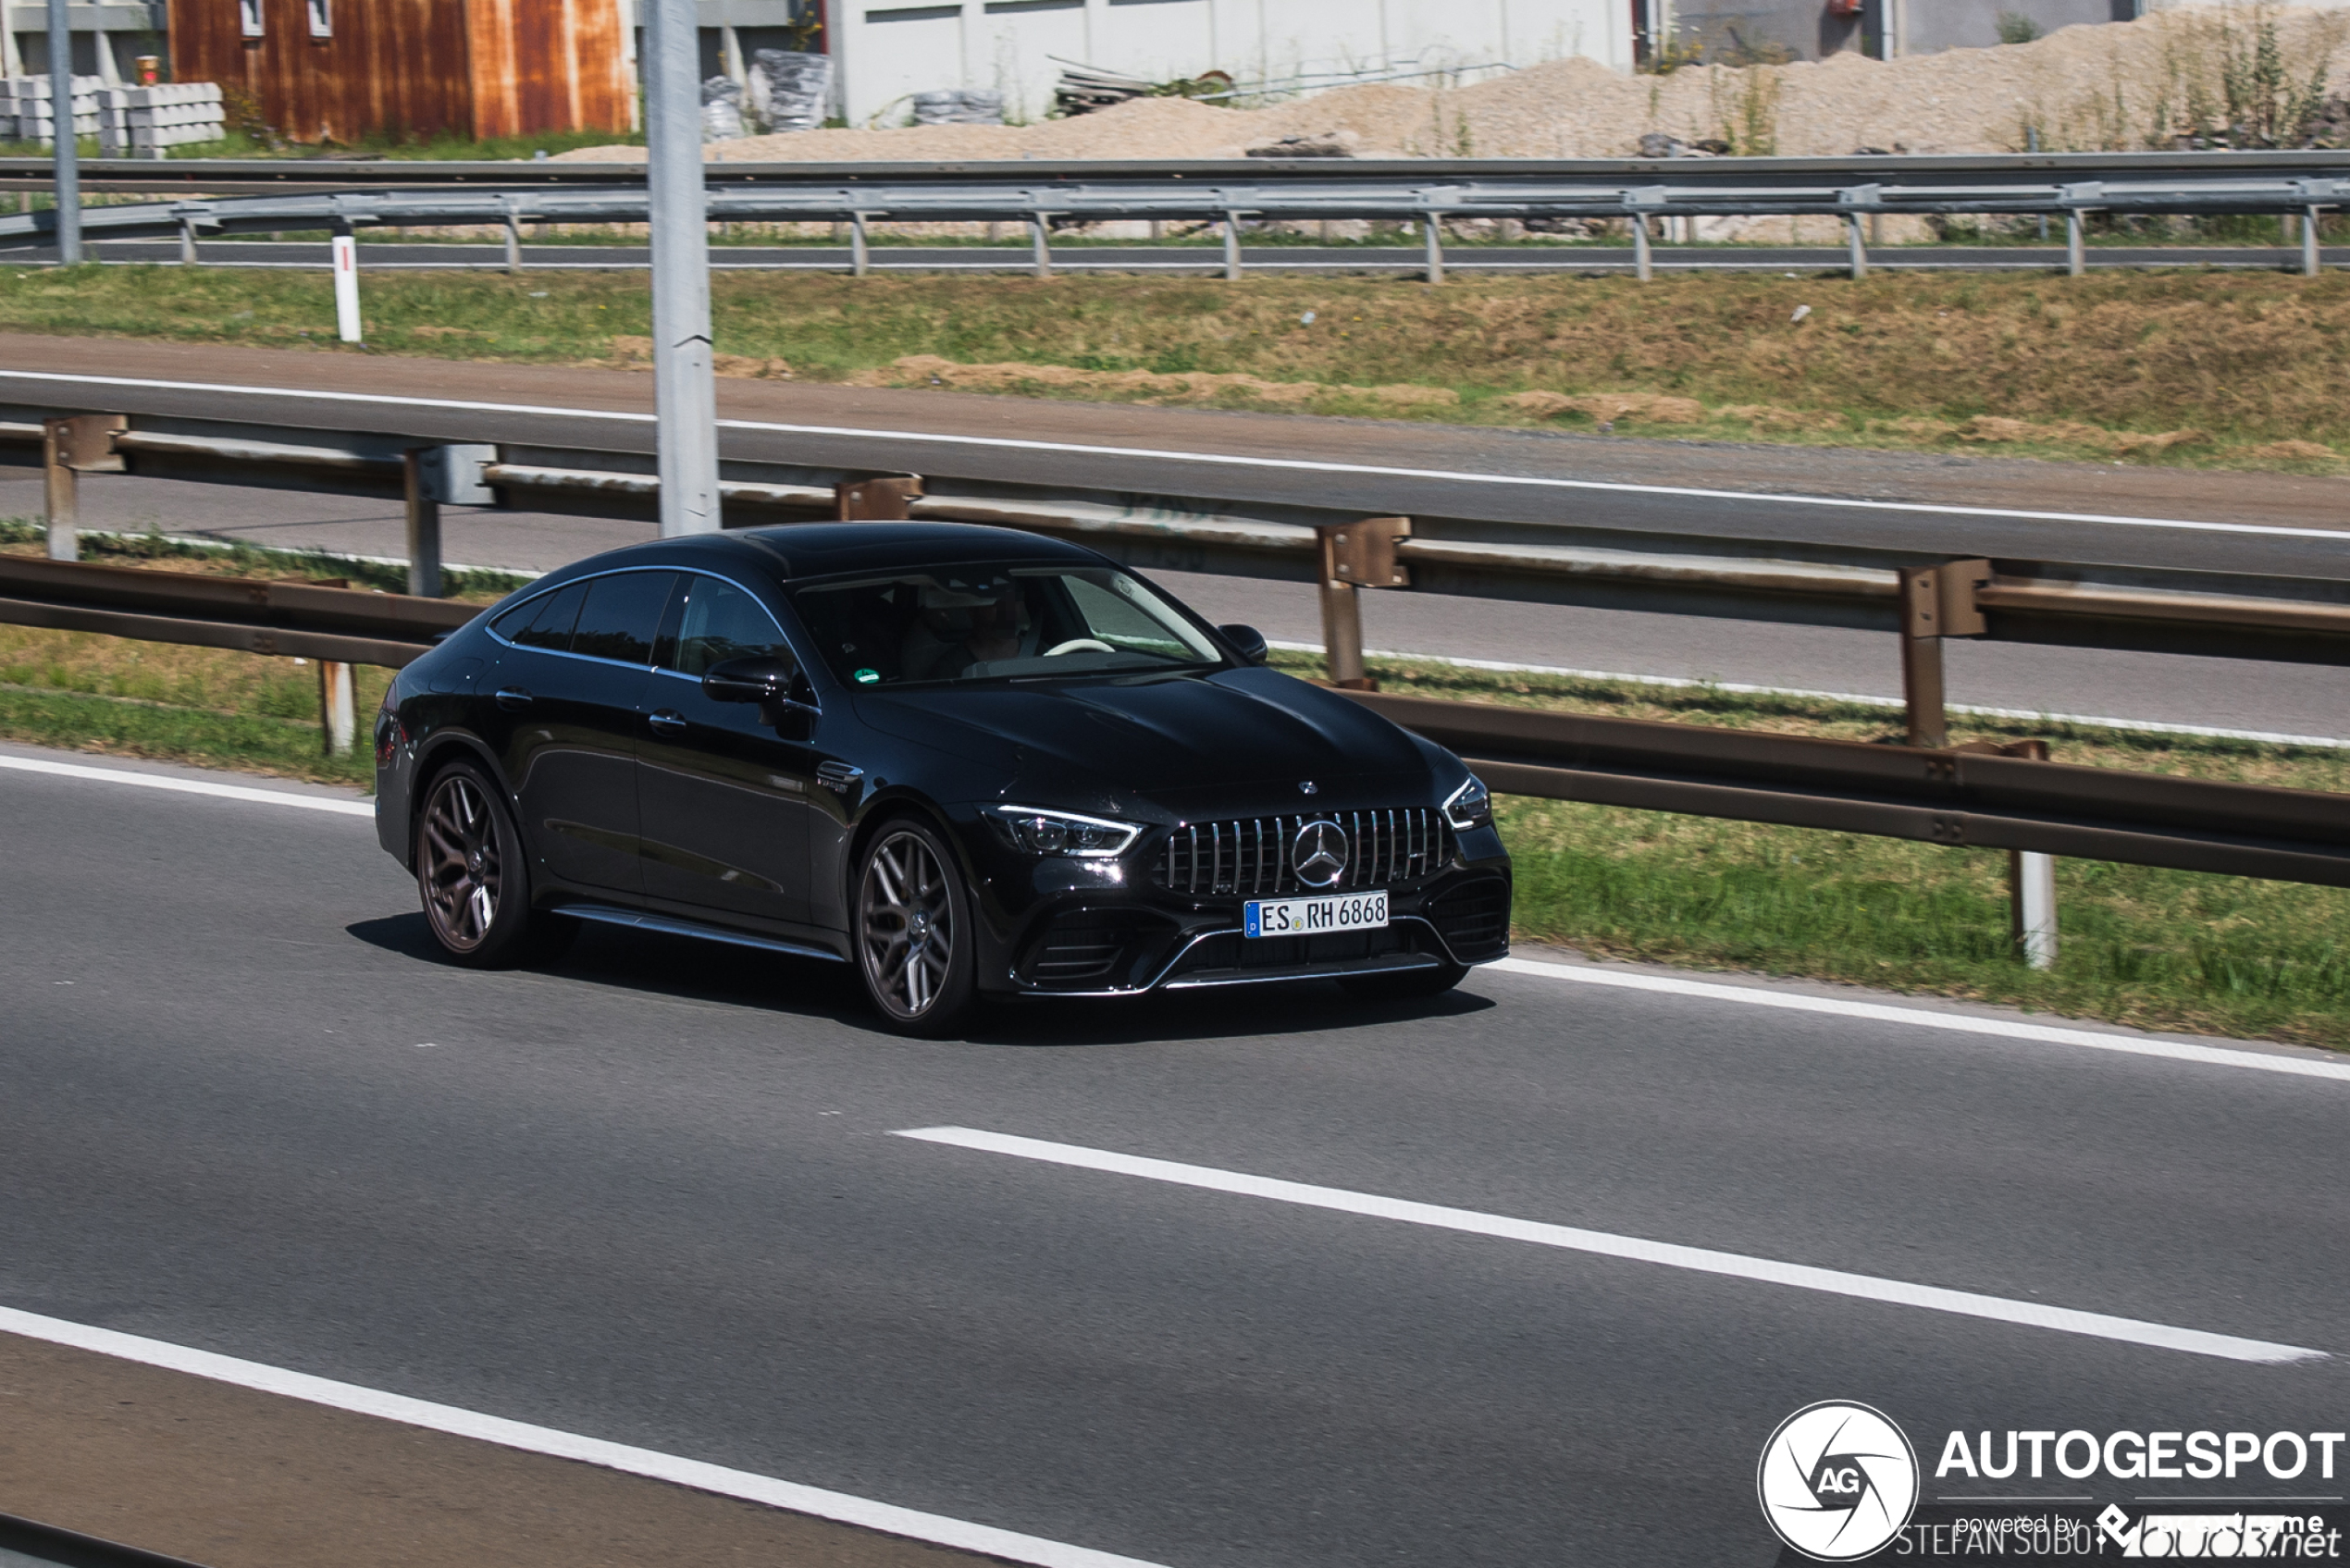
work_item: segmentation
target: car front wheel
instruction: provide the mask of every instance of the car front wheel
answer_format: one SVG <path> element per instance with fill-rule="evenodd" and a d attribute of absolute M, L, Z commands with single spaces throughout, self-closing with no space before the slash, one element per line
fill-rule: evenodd
<path fill-rule="evenodd" d="M 974 1004 L 976 964 L 969 900 L 955 858 L 940 836 L 922 823 L 901 820 L 884 826 L 865 850 L 860 864 L 856 918 L 859 969 L 868 995 L 885 1027 L 897 1032 L 928 1038 L 947 1034 L 965 1019 Z"/>
<path fill-rule="evenodd" d="M 429 930 L 442 951 L 459 963 L 476 968 L 503 967 L 553 957 L 577 928 L 575 920 L 531 908 L 526 855 L 510 810 L 488 775 L 470 762 L 457 762 L 434 776 L 418 820 L 415 862 L 419 890 Z"/>

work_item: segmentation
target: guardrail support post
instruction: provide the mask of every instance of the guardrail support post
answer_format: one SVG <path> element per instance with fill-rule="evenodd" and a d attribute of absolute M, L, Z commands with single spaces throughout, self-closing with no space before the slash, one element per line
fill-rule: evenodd
<path fill-rule="evenodd" d="M 2085 241 L 2084 215 L 2079 208 L 2068 208 L 2066 214 L 2069 276 L 2079 277 L 2085 275 Z"/>
<path fill-rule="evenodd" d="M 2303 214 L 2302 233 L 2302 273 L 2307 277 L 2317 277 L 2322 271 L 2319 230 L 2319 209 L 2313 204 Z"/>
<path fill-rule="evenodd" d="M 78 490 L 76 472 L 68 463 L 71 419 L 48 419 L 43 421 L 43 446 L 44 496 L 48 559 L 69 562 L 78 559 Z"/>
<path fill-rule="evenodd" d="M 1652 280 L 1653 275 L 1652 253 L 1647 216 L 1643 214 L 1635 214 L 1631 219 L 1632 237 L 1634 244 L 1636 278 L 1641 281 Z"/>
<path fill-rule="evenodd" d="M 414 597 L 439 598 L 442 592 L 440 504 L 428 494 L 424 470 L 429 449 L 411 448 L 402 453 L 406 547 L 409 561 L 407 592 Z"/>
<path fill-rule="evenodd" d="M 1432 285 L 1441 285 L 1445 280 L 1445 262 L 1440 216 L 1434 214 L 1424 216 L 1427 281 Z"/>
<path fill-rule="evenodd" d="M 905 520 L 910 517 L 909 502 L 923 496 L 923 482 L 918 475 L 881 475 L 841 482 L 835 487 L 835 518 L 841 521 Z"/>
<path fill-rule="evenodd" d="M 1365 670 L 1359 598 L 1361 588 L 1408 586 L 1410 571 L 1396 561 L 1396 543 L 1411 535 L 1409 518 L 1382 516 L 1348 524 L 1317 525 L 1319 564 L 1318 586 L 1328 678 L 1332 685 L 1344 689 L 1377 690 Z"/>
<path fill-rule="evenodd" d="M 1869 259 L 1861 214 L 1856 213 L 1847 214 L 1849 239 L 1849 254 L 1850 277 L 1855 280 L 1864 280 L 1868 276 Z"/>
<path fill-rule="evenodd" d="M 114 436 L 127 427 L 127 417 L 118 414 L 90 414 L 45 419 L 43 423 L 43 458 L 48 558 L 67 562 L 78 559 L 78 474 L 123 472 L 127 465 L 114 445 Z"/>
<path fill-rule="evenodd" d="M 511 275 L 517 275 L 523 270 L 521 229 L 517 212 L 510 204 L 505 209 L 503 219 L 506 270 Z"/>
<path fill-rule="evenodd" d="M 852 276 L 860 278 L 868 276 L 870 268 L 869 239 L 865 217 L 861 211 L 850 214 L 850 241 Z"/>
<path fill-rule="evenodd" d="M 1032 241 L 1033 276 L 1041 280 L 1053 278 L 1053 264 L 1050 247 L 1047 214 L 1033 214 L 1029 220 Z"/>
<path fill-rule="evenodd" d="M 356 721 L 352 665 L 344 661 L 320 661 L 318 664 L 320 682 L 323 749 L 329 757 L 351 753 L 355 740 Z"/>
<path fill-rule="evenodd" d="M 192 266 L 198 264 L 197 241 L 194 220 L 191 217 L 184 217 L 180 220 L 179 236 L 179 258 L 182 265 Z"/>
<path fill-rule="evenodd" d="M 1223 224 L 1224 275 L 1227 281 L 1240 281 L 1243 275 L 1243 262 L 1240 239 L 1240 226 L 1238 215 L 1228 213 Z"/>
<path fill-rule="evenodd" d="M 1943 637 L 1985 636 L 1988 626 L 1975 602 L 1975 589 L 1991 576 L 1987 561 L 1968 561 L 1935 566 L 1903 568 L 1899 571 L 1902 669 L 1909 746 L 1938 749 L 1948 745 Z"/>

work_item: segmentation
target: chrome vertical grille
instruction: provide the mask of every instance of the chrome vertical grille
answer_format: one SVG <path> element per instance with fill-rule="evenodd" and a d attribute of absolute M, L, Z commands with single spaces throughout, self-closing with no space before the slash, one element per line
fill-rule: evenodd
<path fill-rule="evenodd" d="M 1451 862 L 1453 852 L 1452 831 L 1435 809 L 1416 808 L 1298 814 L 1191 823 L 1172 829 L 1159 861 L 1156 881 L 1172 891 L 1192 895 L 1231 895 L 1256 898 L 1409 883 L 1436 873 Z M 1346 834 L 1350 849 L 1348 870 L 1332 890 L 1304 887 L 1291 863 L 1289 847 L 1306 822 L 1334 821 Z"/>

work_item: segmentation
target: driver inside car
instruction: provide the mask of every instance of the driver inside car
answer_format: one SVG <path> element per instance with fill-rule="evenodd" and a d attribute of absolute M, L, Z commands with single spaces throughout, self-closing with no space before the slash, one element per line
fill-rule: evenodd
<path fill-rule="evenodd" d="M 916 620 L 906 636 L 901 664 L 907 680 L 917 681 L 955 679 L 979 664 L 1040 654 L 1041 636 L 1013 579 L 999 577 L 972 584 L 959 580 L 927 584 L 920 590 Z"/>

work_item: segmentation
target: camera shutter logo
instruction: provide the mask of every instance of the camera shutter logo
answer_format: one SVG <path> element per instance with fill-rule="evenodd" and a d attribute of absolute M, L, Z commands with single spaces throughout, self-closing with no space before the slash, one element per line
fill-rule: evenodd
<path fill-rule="evenodd" d="M 1867 1556 L 1889 1543 L 1907 1525 L 1919 1498 L 1921 1471 L 1907 1436 L 1887 1417 L 1871 1407 L 1844 1401 L 1824 1401 L 1804 1408 L 1784 1421 L 1766 1442 L 1758 1469 L 1758 1493 L 1767 1522 L 1786 1545 L 1818 1562 L 1848 1562 Z"/>
<path fill-rule="evenodd" d="M 1310 887 L 1324 888 L 1335 886 L 1344 873 L 1351 851 L 1344 830 L 1335 821 L 1317 820 L 1304 824 L 1295 835 L 1292 849 L 1292 865 L 1302 883 Z"/>

